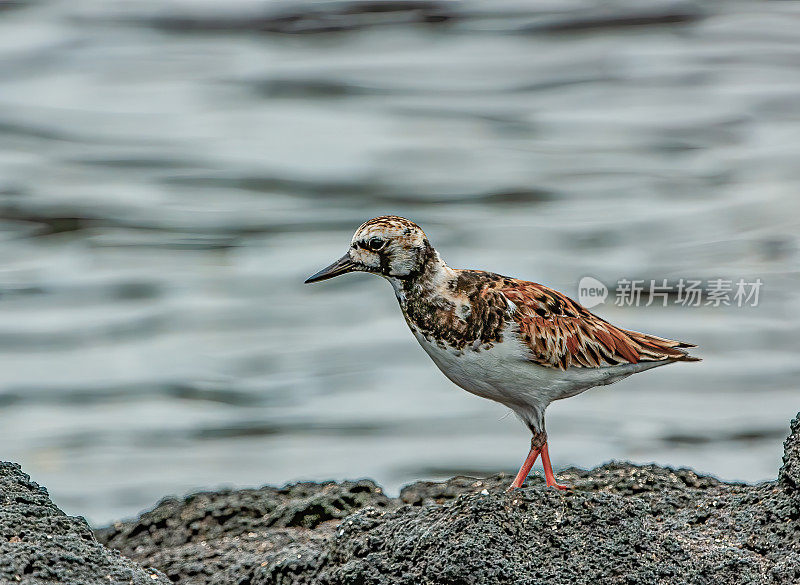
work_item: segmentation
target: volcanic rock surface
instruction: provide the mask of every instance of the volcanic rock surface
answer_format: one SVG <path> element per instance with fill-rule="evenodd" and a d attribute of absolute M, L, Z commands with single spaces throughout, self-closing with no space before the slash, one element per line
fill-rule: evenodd
<path fill-rule="evenodd" d="M 483 583 L 756 584 L 800 584 L 800 415 L 792 424 L 778 481 L 755 485 L 729 484 L 685 470 L 612 463 L 588 471 L 569 469 L 558 476 L 574 488 L 564 493 L 547 488 L 539 477 L 532 477 L 525 488 L 506 493 L 510 478 L 501 474 L 483 479 L 456 477 L 442 483 L 422 482 L 405 487 L 398 498 L 389 498 L 371 481 L 295 485 L 197 494 L 181 500 L 167 499 L 138 519 L 99 530 L 98 539 L 136 561 L 159 568 L 174 582 L 189 584 L 479 584 Z"/>
<path fill-rule="evenodd" d="M 83 518 L 67 516 L 52 503 L 46 490 L 30 480 L 17 464 L 0 462 L 0 581 L 3 585 L 17 583 L 28 585 L 51 584 L 84 584 L 167 585 L 171 583 L 161 572 L 147 569 L 98 543 L 91 529 Z"/>
<path fill-rule="evenodd" d="M 201 585 L 320 584 L 341 585 L 529 583 L 694 584 L 800 584 L 800 415 L 792 421 L 778 480 L 758 485 L 730 484 L 683 469 L 611 463 L 589 471 L 569 469 L 558 476 L 573 487 L 565 493 L 547 488 L 535 475 L 522 490 L 505 492 L 511 477 L 498 475 L 483 479 L 456 477 L 444 482 L 418 482 L 403 489 L 398 498 L 388 498 L 373 481 L 302 483 L 287 486 L 200 493 L 181 499 L 167 498 L 137 519 L 114 524 L 93 534 L 83 518 L 66 516 L 50 500 L 46 490 L 30 480 L 15 463 L 0 463 L 0 584 L 193 584 Z"/>

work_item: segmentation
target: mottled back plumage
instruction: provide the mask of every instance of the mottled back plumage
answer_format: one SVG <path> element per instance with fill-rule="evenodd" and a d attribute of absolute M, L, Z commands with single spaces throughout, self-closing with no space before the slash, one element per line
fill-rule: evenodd
<path fill-rule="evenodd" d="M 683 350 L 696 346 L 690 343 L 672 340 L 616 327 L 561 293 L 539 284 L 515 279 L 504 279 L 501 292 L 514 306 L 513 318 L 518 324 L 523 339 L 531 349 L 531 360 L 541 365 L 565 370 L 570 367 L 584 367 L 593 368 L 645 361 L 700 361 Z"/>

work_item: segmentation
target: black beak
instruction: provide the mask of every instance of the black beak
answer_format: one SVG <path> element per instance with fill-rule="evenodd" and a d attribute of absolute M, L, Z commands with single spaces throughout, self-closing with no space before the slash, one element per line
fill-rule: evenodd
<path fill-rule="evenodd" d="M 356 268 L 356 264 L 352 262 L 348 254 L 345 254 L 343 257 L 309 277 L 304 282 L 305 284 L 317 282 L 329 279 L 355 270 Z"/>

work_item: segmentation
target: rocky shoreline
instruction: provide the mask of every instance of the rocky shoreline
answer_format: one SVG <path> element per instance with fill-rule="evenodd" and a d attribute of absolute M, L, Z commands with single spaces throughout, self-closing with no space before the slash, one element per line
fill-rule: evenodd
<path fill-rule="evenodd" d="M 152 584 L 158 585 L 172 583 L 165 575 L 156 570 L 146 569 L 115 551 L 107 548 L 98 542 L 84 518 L 67 516 L 51 502 L 46 489 L 31 481 L 16 463 L 0 462 L 0 584 L 68 584 L 121 583 L 137 585 Z"/>
<path fill-rule="evenodd" d="M 547 488 L 534 476 L 523 490 L 504 492 L 510 477 L 499 475 L 484 479 L 457 477 L 442 483 L 421 482 L 405 487 L 398 498 L 389 498 L 371 481 L 314 483 L 193 494 L 183 499 L 167 498 L 141 517 L 92 532 L 82 518 L 65 516 L 50 500 L 45 490 L 31 481 L 16 464 L 0 464 L 0 583 L 126 583 L 237 584 L 368 584 L 595 583 L 800 584 L 800 414 L 785 444 L 784 464 L 776 481 L 755 485 L 729 484 L 688 471 L 613 462 L 588 471 L 571 469 L 558 474 L 574 488 L 565 494 Z"/>

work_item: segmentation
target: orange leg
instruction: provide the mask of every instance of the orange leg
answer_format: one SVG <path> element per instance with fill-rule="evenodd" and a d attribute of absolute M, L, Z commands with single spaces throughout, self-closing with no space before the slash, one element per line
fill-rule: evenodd
<path fill-rule="evenodd" d="M 541 450 L 542 464 L 543 462 L 546 483 L 548 487 L 554 487 L 560 490 L 564 490 L 568 489 L 568 486 L 558 484 L 555 479 L 550 460 L 547 443 L 545 442 Z"/>
<path fill-rule="evenodd" d="M 521 487 L 527 477 L 541 450 L 532 448 L 511 485 L 509 486 L 508 491 Z"/>

